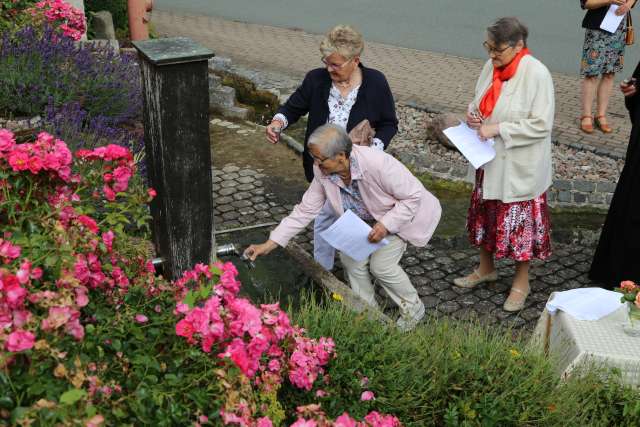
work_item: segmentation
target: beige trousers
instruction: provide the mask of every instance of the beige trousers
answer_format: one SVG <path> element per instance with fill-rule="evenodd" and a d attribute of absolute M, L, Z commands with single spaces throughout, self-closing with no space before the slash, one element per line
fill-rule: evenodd
<path fill-rule="evenodd" d="M 375 291 L 371 279 L 371 274 L 375 277 L 389 296 L 399 307 L 403 317 L 414 317 L 421 309 L 422 305 L 417 292 L 411 283 L 408 276 L 399 264 L 401 258 L 406 248 L 406 242 L 396 235 L 386 236 L 390 243 L 376 251 L 363 261 L 359 262 L 340 252 L 340 258 L 345 270 L 350 286 L 355 293 L 371 306 L 378 307 L 375 297 Z"/>

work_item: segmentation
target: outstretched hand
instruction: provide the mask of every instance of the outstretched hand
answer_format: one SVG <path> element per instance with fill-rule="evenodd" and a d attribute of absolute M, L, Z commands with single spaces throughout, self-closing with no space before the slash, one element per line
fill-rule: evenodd
<path fill-rule="evenodd" d="M 261 244 L 252 244 L 244 251 L 243 255 L 252 261 L 254 261 L 259 256 L 266 255 L 279 246 L 275 242 L 271 240 L 267 240 L 267 241 Z"/>

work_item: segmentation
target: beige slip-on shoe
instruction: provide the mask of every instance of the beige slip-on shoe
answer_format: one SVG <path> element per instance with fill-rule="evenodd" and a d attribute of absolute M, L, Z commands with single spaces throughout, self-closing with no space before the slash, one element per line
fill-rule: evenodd
<path fill-rule="evenodd" d="M 512 288 L 509 296 L 503 305 L 503 309 L 508 312 L 513 312 L 522 310 L 524 308 L 526 299 L 530 292 L 530 287 L 526 292 L 516 288 Z M 512 295 L 515 293 L 522 297 L 515 301 L 512 299 Z"/>
<path fill-rule="evenodd" d="M 463 288 L 472 288 L 482 283 L 489 282 L 495 282 L 498 278 L 498 274 L 496 269 L 493 272 L 483 276 L 482 277 L 476 269 L 469 275 L 464 277 L 456 278 L 453 281 L 454 285 Z M 478 278 L 471 278 L 470 276 L 474 275 Z"/>

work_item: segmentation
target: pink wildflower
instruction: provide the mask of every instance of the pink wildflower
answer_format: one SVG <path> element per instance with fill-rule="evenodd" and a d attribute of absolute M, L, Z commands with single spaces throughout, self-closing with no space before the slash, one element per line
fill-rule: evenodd
<path fill-rule="evenodd" d="M 149 197 L 149 202 L 157 196 L 157 193 L 155 189 L 151 188 L 150 187 L 147 191 L 147 193 Z"/>

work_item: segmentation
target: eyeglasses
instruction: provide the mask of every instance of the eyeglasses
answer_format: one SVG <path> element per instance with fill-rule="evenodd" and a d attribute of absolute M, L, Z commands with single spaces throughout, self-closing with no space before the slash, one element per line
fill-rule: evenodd
<path fill-rule="evenodd" d="M 347 64 L 353 60 L 353 58 L 352 58 L 341 64 L 337 64 L 328 62 L 325 58 L 321 58 L 322 63 L 328 68 L 335 70 L 339 70 L 341 69 Z"/>
<path fill-rule="evenodd" d="M 483 41 L 483 46 L 488 53 L 491 54 L 500 55 L 513 46 L 508 46 L 502 49 L 499 49 L 490 45 L 487 41 Z"/>
<path fill-rule="evenodd" d="M 333 157 L 327 157 L 323 159 L 320 158 L 313 155 L 314 154 L 309 153 L 310 157 L 312 158 L 315 163 L 316 161 L 318 165 L 321 165 L 326 161 L 332 158 Z"/>

